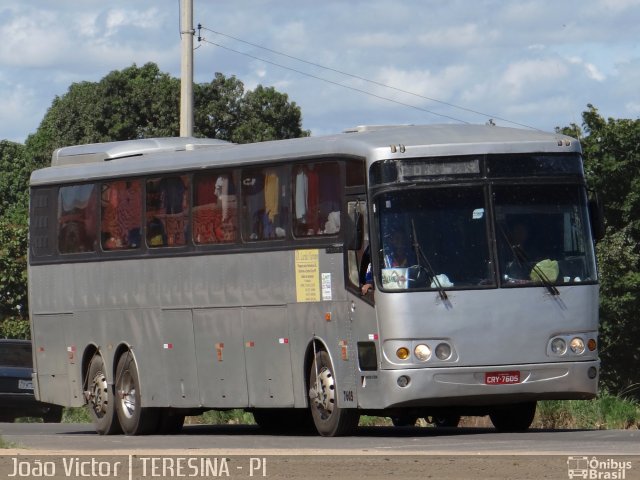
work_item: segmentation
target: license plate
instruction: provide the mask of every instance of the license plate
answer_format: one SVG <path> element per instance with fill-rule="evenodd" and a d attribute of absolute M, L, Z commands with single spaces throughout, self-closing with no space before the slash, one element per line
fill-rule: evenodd
<path fill-rule="evenodd" d="M 485 384 L 490 385 L 497 385 L 516 384 L 520 383 L 520 371 L 511 371 L 507 372 L 485 372 Z"/>
<path fill-rule="evenodd" d="M 22 390 L 34 390 L 33 383 L 31 380 L 22 380 L 22 379 L 18 381 L 18 388 Z"/>

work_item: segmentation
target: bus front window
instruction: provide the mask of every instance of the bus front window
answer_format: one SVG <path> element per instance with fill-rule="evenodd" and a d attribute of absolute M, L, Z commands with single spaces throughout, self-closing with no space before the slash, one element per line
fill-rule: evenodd
<path fill-rule="evenodd" d="M 383 290 L 426 289 L 444 288 L 449 289 L 495 285 L 490 259 L 483 191 L 482 187 L 462 187 L 456 188 L 411 189 L 383 193 L 375 200 L 378 216 L 379 245 L 378 256 L 378 280 Z"/>
<path fill-rule="evenodd" d="M 586 197 L 583 187 L 575 185 L 494 186 L 493 194 L 496 218 L 496 231 L 500 276 L 503 286 L 516 286 L 538 284 L 544 281 L 554 284 L 576 283 L 596 280 L 596 274 L 593 248 L 590 239 Z"/>

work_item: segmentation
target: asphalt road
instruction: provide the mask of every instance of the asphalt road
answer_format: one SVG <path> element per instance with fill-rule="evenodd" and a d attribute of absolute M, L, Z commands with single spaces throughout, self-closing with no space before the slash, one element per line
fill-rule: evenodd
<path fill-rule="evenodd" d="M 214 426 L 210 425 L 186 425 L 181 434 L 170 436 L 159 435 L 130 437 L 121 435 L 111 436 L 98 436 L 89 424 L 0 423 L 0 436 L 18 448 L 33 451 L 57 451 L 121 453 L 160 451 L 219 452 L 229 454 L 284 454 L 309 455 L 324 454 L 407 455 L 550 455 L 640 455 L 640 430 L 532 430 L 522 433 L 499 433 L 490 428 L 370 427 L 360 427 L 354 436 L 333 438 L 313 436 L 268 435 L 255 426 L 237 425 Z"/>

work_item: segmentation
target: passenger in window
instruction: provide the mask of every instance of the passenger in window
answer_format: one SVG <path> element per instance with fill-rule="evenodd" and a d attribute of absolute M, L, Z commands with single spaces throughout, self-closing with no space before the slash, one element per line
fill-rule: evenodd
<path fill-rule="evenodd" d="M 383 247 L 383 268 L 407 268 L 417 264 L 414 253 L 411 249 L 411 244 L 404 230 L 398 229 L 387 236 L 388 239 Z M 373 279 L 371 263 L 370 260 L 365 275 L 364 283 L 361 288 L 362 295 L 366 295 L 373 287 Z M 367 246 L 367 251 L 370 249 Z"/>

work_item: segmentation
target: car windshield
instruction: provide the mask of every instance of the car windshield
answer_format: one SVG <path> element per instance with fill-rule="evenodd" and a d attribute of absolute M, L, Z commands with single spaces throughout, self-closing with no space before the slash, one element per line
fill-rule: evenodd
<path fill-rule="evenodd" d="M 31 345 L 26 343 L 16 343 L 4 342 L 0 344 L 0 366 L 23 367 L 32 368 L 32 360 Z"/>
<path fill-rule="evenodd" d="M 493 191 L 496 219 L 496 231 L 500 277 L 504 286 L 519 286 L 540 283 L 562 284 L 583 282 L 596 280 L 596 271 L 592 244 L 590 240 L 588 217 L 586 205 L 586 194 L 583 187 L 575 185 L 520 185 L 494 187 Z"/>
<path fill-rule="evenodd" d="M 379 251 L 380 279 L 383 290 L 399 290 L 407 288 L 448 289 L 495 285 L 494 275 L 491 266 L 487 230 L 487 217 L 484 206 L 485 202 L 483 187 L 412 189 L 383 193 L 376 198 L 376 205 L 379 221 Z"/>

